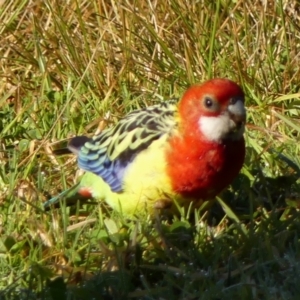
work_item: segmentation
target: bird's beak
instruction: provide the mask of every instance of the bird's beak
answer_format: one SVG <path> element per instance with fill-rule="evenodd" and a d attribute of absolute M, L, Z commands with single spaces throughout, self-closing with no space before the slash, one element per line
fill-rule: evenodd
<path fill-rule="evenodd" d="M 246 120 L 246 111 L 243 98 L 239 97 L 237 98 L 232 98 L 228 107 L 228 110 L 230 118 L 235 124 L 236 128 L 235 129 L 237 130 L 243 127 L 244 127 Z"/>

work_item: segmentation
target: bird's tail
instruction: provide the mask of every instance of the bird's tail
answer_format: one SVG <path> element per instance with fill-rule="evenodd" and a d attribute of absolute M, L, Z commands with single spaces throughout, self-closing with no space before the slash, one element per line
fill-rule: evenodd
<path fill-rule="evenodd" d="M 86 142 L 90 141 L 90 138 L 86 136 L 77 136 L 75 137 L 74 137 L 69 140 L 67 148 L 64 148 L 54 149 L 53 152 L 54 155 L 61 155 L 73 153 L 73 154 L 77 155 L 81 148 Z"/>
<path fill-rule="evenodd" d="M 83 194 L 78 193 L 80 182 L 80 180 L 77 184 L 68 189 L 64 191 L 58 195 L 45 202 L 43 205 L 45 210 L 47 210 L 51 207 L 59 207 L 60 201 L 63 199 L 65 199 L 67 207 L 74 204 L 78 201 L 85 201 L 90 198 L 86 196 L 87 193 Z M 69 140 L 67 148 L 62 148 L 53 150 L 53 154 L 58 155 L 68 154 L 72 153 L 76 155 L 78 155 L 78 153 L 83 145 L 91 139 L 85 136 L 77 136 L 75 137 L 74 137 Z M 90 176 L 85 176 L 88 177 Z"/>
<path fill-rule="evenodd" d="M 61 200 L 65 199 L 68 206 L 74 204 L 75 201 L 80 200 L 82 200 L 79 198 L 81 198 L 79 194 L 77 194 L 79 183 L 77 183 L 77 184 L 66 190 L 62 192 L 58 195 L 50 199 L 43 204 L 45 210 L 51 209 L 50 208 L 51 206 L 56 207 L 54 208 L 58 207 Z"/>

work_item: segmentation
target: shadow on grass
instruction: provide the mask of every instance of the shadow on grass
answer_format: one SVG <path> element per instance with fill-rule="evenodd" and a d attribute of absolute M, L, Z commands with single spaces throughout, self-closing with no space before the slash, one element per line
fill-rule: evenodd
<path fill-rule="evenodd" d="M 99 239 L 98 245 L 105 252 L 106 260 L 104 265 L 102 251 L 93 254 L 93 267 L 76 268 L 65 277 L 56 277 L 43 266 L 36 263 L 31 267 L 31 274 L 19 279 L 0 293 L 0 299 L 53 299 L 57 300 L 74 299 L 225 299 L 296 299 L 300 289 L 298 282 L 300 275 L 300 253 L 299 249 L 300 223 L 300 215 L 298 208 L 300 187 L 297 181 L 297 176 L 283 176 L 276 178 L 266 178 L 258 174 L 252 186 L 246 176 L 240 175 L 232 185 L 232 189 L 225 192 L 221 197 L 232 209 L 239 218 L 238 222 L 226 215 L 219 204 L 215 203 L 208 212 L 203 213 L 195 212 L 188 220 L 182 217 L 176 219 L 171 223 L 156 219 L 150 224 L 140 224 L 130 227 L 126 234 L 119 234 L 117 239 L 113 236 L 108 236 L 109 242 Z M 26 288 L 18 288 L 25 282 Z"/>

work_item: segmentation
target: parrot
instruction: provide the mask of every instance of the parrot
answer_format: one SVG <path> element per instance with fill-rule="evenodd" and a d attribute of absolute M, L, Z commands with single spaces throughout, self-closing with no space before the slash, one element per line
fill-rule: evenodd
<path fill-rule="evenodd" d="M 67 199 L 75 196 L 82 198 L 90 198 L 107 203 L 112 209 L 127 215 L 134 215 L 144 212 L 151 214 L 164 209 L 176 209 L 176 206 L 191 206 L 198 207 L 205 201 L 211 200 L 229 185 L 239 173 L 243 165 L 245 157 L 245 144 L 244 135 L 246 118 L 245 97 L 243 90 L 238 84 L 231 80 L 223 78 L 215 78 L 202 83 L 198 83 L 191 86 L 185 91 L 179 101 L 164 101 L 155 105 L 132 111 L 120 120 L 115 126 L 105 129 L 97 135 L 92 137 L 80 136 L 72 138 L 69 143 L 67 150 L 76 154 L 79 168 L 86 171 L 75 187 L 45 202 L 44 207 L 49 207 L 63 196 Z"/>

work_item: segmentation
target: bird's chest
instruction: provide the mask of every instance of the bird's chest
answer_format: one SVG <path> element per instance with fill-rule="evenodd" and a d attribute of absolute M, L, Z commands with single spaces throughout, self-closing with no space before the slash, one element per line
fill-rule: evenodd
<path fill-rule="evenodd" d="M 229 145 L 216 143 L 212 144 L 200 144 L 189 142 L 191 143 L 177 143 L 168 154 L 168 158 L 167 171 L 171 179 L 173 188 L 177 193 L 187 197 L 200 198 L 204 199 L 213 197 L 223 189 L 237 172 L 230 168 L 237 154 L 234 148 Z"/>

